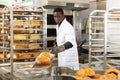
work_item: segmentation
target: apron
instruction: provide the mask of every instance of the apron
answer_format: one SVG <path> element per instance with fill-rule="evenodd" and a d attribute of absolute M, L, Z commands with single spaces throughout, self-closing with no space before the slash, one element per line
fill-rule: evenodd
<path fill-rule="evenodd" d="M 58 24 L 56 28 L 57 32 L 57 38 L 56 36 L 57 46 L 63 45 L 64 43 L 68 41 L 72 43 L 73 45 L 73 47 L 65 50 L 65 51 L 58 53 L 58 66 L 61 67 L 68 67 L 74 70 L 78 70 L 79 68 L 79 62 L 78 57 L 77 46 L 76 42 L 74 29 L 70 23 L 69 23 L 65 18 L 59 27 L 58 29 Z"/>

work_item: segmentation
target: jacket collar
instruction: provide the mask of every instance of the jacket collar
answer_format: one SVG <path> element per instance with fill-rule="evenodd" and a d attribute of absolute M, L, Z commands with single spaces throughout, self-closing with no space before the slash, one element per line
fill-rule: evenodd
<path fill-rule="evenodd" d="M 65 19 L 65 18 L 59 23 L 58 24 L 58 28 L 59 28 L 61 24 Z"/>

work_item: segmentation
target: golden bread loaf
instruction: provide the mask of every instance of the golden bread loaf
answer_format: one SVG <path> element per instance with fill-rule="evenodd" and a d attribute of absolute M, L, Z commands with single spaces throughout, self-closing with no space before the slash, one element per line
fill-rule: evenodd
<path fill-rule="evenodd" d="M 102 74 L 100 74 L 96 73 L 93 77 L 95 79 L 101 78 Z"/>
<path fill-rule="evenodd" d="M 29 32 L 25 30 L 14 30 L 13 33 L 16 34 L 27 34 Z"/>
<path fill-rule="evenodd" d="M 36 43 L 30 43 L 29 45 L 28 43 L 28 48 L 31 49 L 41 48 L 40 47 L 40 45 Z"/>
<path fill-rule="evenodd" d="M 42 25 L 43 23 L 43 21 L 39 20 L 31 20 L 31 25 Z"/>
<path fill-rule="evenodd" d="M 74 76 L 78 76 L 83 78 L 86 77 L 90 77 L 95 75 L 95 73 L 93 69 L 91 68 L 82 68 L 76 72 Z"/>
<path fill-rule="evenodd" d="M 37 57 L 35 61 L 37 63 L 35 64 L 42 65 L 50 65 L 51 63 L 51 57 L 49 52 L 41 52 L 39 56 Z"/>
<path fill-rule="evenodd" d="M 40 34 L 30 34 L 29 37 L 29 39 L 40 39 Z"/>
<path fill-rule="evenodd" d="M 33 52 L 32 55 L 32 57 L 37 57 L 39 54 L 39 52 Z"/>
<path fill-rule="evenodd" d="M 27 49 L 28 48 L 28 44 L 22 43 L 14 43 L 13 45 L 13 49 Z"/>
<path fill-rule="evenodd" d="M 24 24 L 23 20 L 13 20 L 13 25 L 20 25 L 18 24 L 23 25 Z"/>
<path fill-rule="evenodd" d="M 119 72 L 120 74 L 120 71 L 117 69 L 113 68 L 109 68 L 105 71 L 105 75 L 108 74 L 113 73 L 117 75 Z"/>
<path fill-rule="evenodd" d="M 15 52 L 14 51 L 13 58 L 16 59 L 19 57 L 19 54 Z M 5 57 L 10 58 L 10 54 L 6 54 L 8 55 Z"/>
<path fill-rule="evenodd" d="M 4 57 L 3 53 L 0 53 L 0 58 L 4 58 Z"/>
<path fill-rule="evenodd" d="M 33 54 L 25 53 L 20 53 L 19 56 L 19 58 L 30 58 L 32 55 Z"/>
<path fill-rule="evenodd" d="M 28 35 L 19 34 L 15 34 L 14 36 L 14 40 L 27 40 L 28 39 Z"/>

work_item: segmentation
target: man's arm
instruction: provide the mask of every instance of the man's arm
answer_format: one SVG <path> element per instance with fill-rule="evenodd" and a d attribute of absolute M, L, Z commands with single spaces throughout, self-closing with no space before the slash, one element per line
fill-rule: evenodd
<path fill-rule="evenodd" d="M 53 49 L 52 49 L 51 53 L 56 54 L 65 50 L 73 47 L 72 43 L 71 42 L 67 42 L 62 45 L 58 46 Z"/>

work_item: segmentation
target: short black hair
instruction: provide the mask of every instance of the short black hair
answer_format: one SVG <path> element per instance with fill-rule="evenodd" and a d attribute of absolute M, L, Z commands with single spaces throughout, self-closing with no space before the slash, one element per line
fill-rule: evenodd
<path fill-rule="evenodd" d="M 64 15 L 63 9 L 61 8 L 55 8 L 53 12 L 59 12 Z"/>

